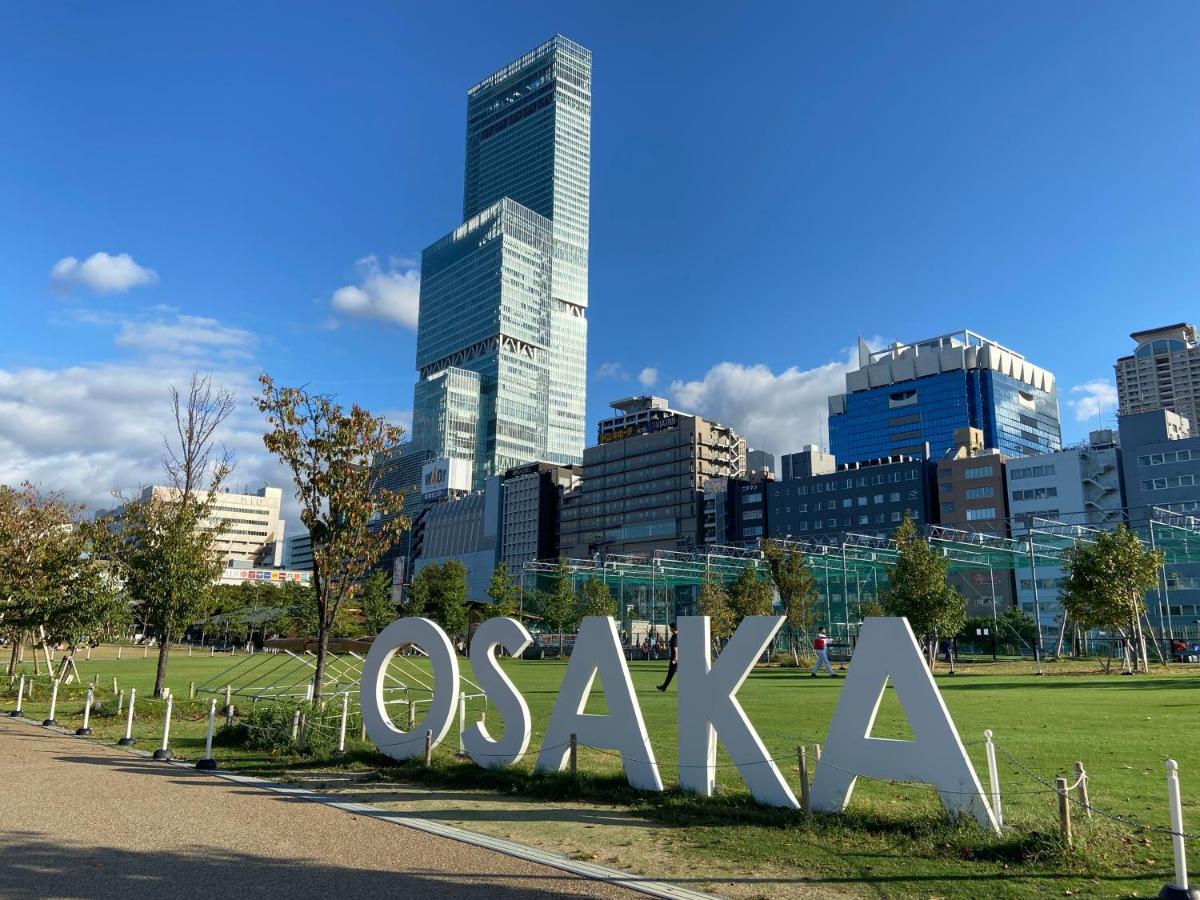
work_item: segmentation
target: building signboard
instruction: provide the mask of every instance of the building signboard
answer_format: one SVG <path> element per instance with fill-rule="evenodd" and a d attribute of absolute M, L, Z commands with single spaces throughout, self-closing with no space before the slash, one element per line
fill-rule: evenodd
<path fill-rule="evenodd" d="M 422 471 L 421 494 L 423 500 L 434 500 L 446 498 L 451 492 L 460 493 L 469 492 L 471 484 L 471 465 L 465 460 L 453 458 L 441 458 L 424 464 Z"/>

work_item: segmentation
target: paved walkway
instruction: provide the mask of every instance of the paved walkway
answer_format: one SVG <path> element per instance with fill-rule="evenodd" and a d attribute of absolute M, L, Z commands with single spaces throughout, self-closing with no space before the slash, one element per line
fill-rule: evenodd
<path fill-rule="evenodd" d="M 373 897 L 486 898 L 493 900 L 542 900 L 551 896 L 636 899 L 630 891 L 502 854 L 371 818 L 190 772 L 7 718 L 0 718 L 0 898 L 213 898 L 237 896 L 291 900 L 302 898 Z"/>

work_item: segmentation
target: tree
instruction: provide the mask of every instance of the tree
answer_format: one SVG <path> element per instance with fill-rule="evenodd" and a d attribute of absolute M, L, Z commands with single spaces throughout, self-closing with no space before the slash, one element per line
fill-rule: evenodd
<path fill-rule="evenodd" d="M 787 618 L 789 644 L 796 665 L 800 666 L 801 648 L 808 649 L 810 635 L 816 623 L 816 606 L 819 599 L 814 576 L 803 555 L 793 551 L 787 551 L 773 541 L 764 541 L 762 548 Z"/>
<path fill-rule="evenodd" d="M 558 633 L 560 651 L 563 646 L 563 635 L 569 629 L 575 627 L 578 621 L 578 607 L 573 588 L 571 572 L 564 557 L 560 558 L 557 569 L 552 578 L 552 585 L 549 591 L 539 593 L 537 600 L 537 611 L 547 628 Z"/>
<path fill-rule="evenodd" d="M 774 609 L 774 601 L 772 587 L 767 575 L 756 566 L 753 561 L 748 561 L 730 587 L 729 594 L 735 622 L 735 627 L 744 617 L 772 615 Z"/>
<path fill-rule="evenodd" d="M 28 637 L 41 644 L 49 670 L 51 665 L 45 630 L 57 570 L 63 558 L 62 538 L 72 528 L 72 519 L 80 508 L 68 506 L 63 493 L 44 494 L 32 484 L 26 483 L 19 490 L 0 485 L 0 631 L 13 643 L 8 673 L 13 674 L 21 643 Z"/>
<path fill-rule="evenodd" d="M 606 583 L 592 575 L 584 583 L 579 592 L 578 599 L 578 618 L 589 616 L 613 616 L 616 611 L 616 601 Z"/>
<path fill-rule="evenodd" d="M 136 604 L 149 632 L 156 635 L 160 643 L 154 692 L 155 697 L 161 697 L 167 668 L 167 651 L 171 644 L 179 639 L 188 626 L 204 616 L 210 607 L 214 581 L 219 577 L 222 567 L 221 560 L 212 550 L 212 532 L 206 528 L 208 502 L 188 503 L 177 497 L 164 497 L 153 492 L 149 497 L 128 504 L 122 512 L 121 533 L 124 543 L 122 567 L 127 595 Z"/>
<path fill-rule="evenodd" d="M 1162 551 L 1144 548 L 1136 534 L 1121 523 L 1114 531 L 1098 533 L 1093 543 L 1077 542 L 1064 552 L 1065 574 L 1060 590 L 1060 601 L 1069 618 L 1084 629 L 1099 628 L 1112 629 L 1121 635 L 1127 646 L 1136 645 L 1138 666 L 1144 671 L 1149 669 L 1140 621 L 1145 612 L 1145 592 L 1155 586 L 1164 558 Z"/>
<path fill-rule="evenodd" d="M 19 490 L 0 485 L 0 631 L 13 643 L 8 672 L 14 671 L 20 645 L 29 636 L 42 645 L 51 672 L 48 643 L 65 643 L 68 649 L 58 676 L 61 680 L 72 668 L 76 648 L 84 642 L 97 641 L 123 631 L 129 624 L 128 604 L 120 593 L 119 582 L 113 571 L 115 540 L 104 522 L 75 522 L 84 507 L 68 502 L 61 492 L 44 494 L 28 483 Z"/>
<path fill-rule="evenodd" d="M 735 616 L 728 593 L 723 584 L 709 576 L 701 586 L 698 599 L 700 614 L 710 618 L 710 633 L 713 637 L 724 638 L 731 636 L 735 628 Z"/>
<path fill-rule="evenodd" d="M 122 592 L 113 566 L 117 540 L 103 520 L 95 522 L 79 522 L 65 534 L 62 543 L 62 562 L 57 568 L 57 587 L 51 595 L 44 633 L 51 642 L 66 644 L 68 649 L 59 674 L 61 680 L 73 662 L 78 647 L 84 644 L 98 643 L 127 631 L 132 621 L 128 602 Z"/>
<path fill-rule="evenodd" d="M 409 526 L 402 513 L 402 494 L 382 488 L 370 466 L 375 455 L 398 443 L 404 431 L 354 404 L 348 414 L 328 396 L 310 393 L 306 389 L 278 387 L 266 373 L 260 376 L 261 391 L 256 400 L 257 408 L 267 415 L 270 429 L 264 436 L 264 445 L 291 471 L 297 490 L 301 521 L 308 530 L 312 546 L 313 563 L 312 584 L 316 601 L 317 651 L 313 697 L 319 701 L 323 690 L 329 639 L 343 606 L 352 600 L 364 577 Z"/>
<path fill-rule="evenodd" d="M 361 590 L 359 597 L 363 625 L 368 634 L 377 635 L 397 618 L 396 607 L 392 602 L 391 580 L 386 572 L 380 570 L 373 573 L 368 579 Z"/>
<path fill-rule="evenodd" d="M 911 516 L 906 515 L 894 536 L 898 551 L 896 562 L 887 568 L 887 585 L 880 593 L 882 606 L 888 615 L 906 617 L 915 635 L 924 642 L 929 666 L 934 669 L 938 635 L 954 635 L 960 630 L 965 620 L 966 600 L 947 582 L 948 564 L 917 531 Z"/>
<path fill-rule="evenodd" d="M 189 625 L 204 613 L 223 563 L 212 549 L 213 538 L 221 529 L 210 517 L 215 496 L 232 470 L 231 454 L 216 445 L 216 433 L 235 408 L 231 392 L 213 387 L 210 377 L 193 373 L 186 396 L 175 386 L 169 388 L 176 435 L 163 437 L 164 453 L 162 464 L 168 483 L 166 490 L 149 489 L 141 498 L 126 505 L 120 518 L 125 547 L 125 572 L 127 592 L 140 606 L 144 620 L 160 639 L 154 695 L 161 698 L 171 646 Z"/>
<path fill-rule="evenodd" d="M 496 616 L 514 616 L 518 613 L 520 602 L 520 587 L 512 577 L 506 564 L 502 562 L 494 569 L 487 593 L 488 597 L 493 601 L 492 614 Z"/>
<path fill-rule="evenodd" d="M 407 615 L 427 617 L 438 623 L 450 634 L 464 634 L 468 625 L 468 584 L 466 567 L 458 560 L 450 560 L 444 563 L 431 563 L 422 567 L 414 577 L 409 589 L 404 611 Z"/>

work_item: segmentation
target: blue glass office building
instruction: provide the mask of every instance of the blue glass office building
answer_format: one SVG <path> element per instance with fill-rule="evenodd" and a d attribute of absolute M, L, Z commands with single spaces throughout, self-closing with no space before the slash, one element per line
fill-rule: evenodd
<path fill-rule="evenodd" d="M 581 463 L 585 422 L 590 145 L 591 52 L 558 35 L 468 90 L 463 225 L 423 251 L 417 358 L 420 379 L 414 390 L 413 444 L 437 457 L 470 459 L 476 489 L 487 477 L 530 462 Z"/>
<path fill-rule="evenodd" d="M 841 462 L 865 461 L 896 455 L 924 455 L 924 445 L 928 442 L 932 459 L 939 459 L 955 446 L 954 431 L 971 426 L 983 431 L 985 445 L 1015 457 L 1050 452 L 1062 449 L 1056 385 L 1052 374 L 1028 362 L 1023 356 L 971 332 L 963 331 L 908 345 L 896 345 L 874 353 L 860 345 L 858 370 L 846 374 L 847 393 L 829 397 L 830 452 Z"/>

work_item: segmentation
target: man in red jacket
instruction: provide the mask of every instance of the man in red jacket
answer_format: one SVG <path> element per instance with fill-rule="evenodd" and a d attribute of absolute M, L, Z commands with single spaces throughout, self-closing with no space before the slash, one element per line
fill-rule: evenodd
<path fill-rule="evenodd" d="M 813 646 L 816 656 L 816 662 L 811 672 L 811 677 L 816 678 L 821 668 L 827 669 L 831 677 L 835 678 L 839 677 L 832 668 L 827 652 L 828 640 L 827 636 L 823 628 L 819 630 L 817 635 L 813 642 Z"/>

